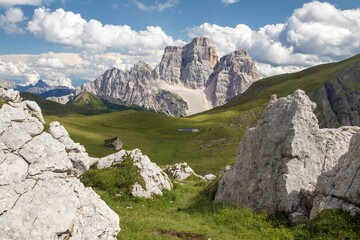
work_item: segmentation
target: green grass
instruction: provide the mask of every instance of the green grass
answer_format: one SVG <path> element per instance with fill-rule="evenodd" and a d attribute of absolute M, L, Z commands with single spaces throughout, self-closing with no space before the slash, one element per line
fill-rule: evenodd
<path fill-rule="evenodd" d="M 139 169 L 133 164 L 133 160 L 127 157 L 124 161 L 110 168 L 102 169 L 97 169 L 93 167 L 81 176 L 81 180 L 86 186 L 90 186 L 103 191 L 107 191 L 110 195 L 121 194 L 126 194 L 130 196 L 132 190 L 132 186 L 136 183 L 140 184 L 145 189 L 145 183 L 143 179 L 140 174 Z"/>
<path fill-rule="evenodd" d="M 360 216 L 352 217 L 343 212 L 331 210 L 324 211 L 313 220 L 299 224 L 291 225 L 285 217 L 280 214 L 270 216 L 264 213 L 257 213 L 252 210 L 214 203 L 210 197 L 204 193 L 208 183 L 201 180 L 192 179 L 181 182 L 175 182 L 173 190 L 164 192 L 164 196 L 148 200 L 130 197 L 125 195 L 117 197 L 110 191 L 105 191 L 95 187 L 95 190 L 120 217 L 121 230 L 118 239 L 192 239 L 225 239 L 229 240 L 242 239 L 360 239 Z"/>

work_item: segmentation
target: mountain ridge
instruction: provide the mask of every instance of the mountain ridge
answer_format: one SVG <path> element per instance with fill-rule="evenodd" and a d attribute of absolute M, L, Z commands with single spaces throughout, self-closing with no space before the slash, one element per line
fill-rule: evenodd
<path fill-rule="evenodd" d="M 76 88 L 76 94 L 86 91 L 91 92 L 114 103 L 126 105 L 136 105 L 172 116 L 185 116 L 200 112 L 225 103 L 231 98 L 245 91 L 251 83 L 261 78 L 256 68 L 256 63 L 244 49 L 240 49 L 222 57 L 223 61 L 219 66 L 218 57 L 214 48 L 210 46 L 209 38 L 201 37 L 197 37 L 183 47 L 171 46 L 166 47 L 162 58 L 159 64 L 154 68 L 142 61 L 135 64 L 129 71 L 125 71 L 115 68 L 109 69 L 100 77 L 93 81 Z M 217 73 L 211 80 L 210 78 L 218 65 Z M 166 94 L 159 94 L 159 89 L 166 91 Z M 173 98 L 175 93 L 178 97 Z M 210 81 L 215 84 L 209 84 Z"/>

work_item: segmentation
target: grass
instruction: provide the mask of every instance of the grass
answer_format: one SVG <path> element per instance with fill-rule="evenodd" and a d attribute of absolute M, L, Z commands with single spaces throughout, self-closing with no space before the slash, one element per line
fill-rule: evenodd
<path fill-rule="evenodd" d="M 145 183 L 143 179 L 140 174 L 139 169 L 133 164 L 133 160 L 127 157 L 124 161 L 110 168 L 102 169 L 98 169 L 92 168 L 82 175 L 81 179 L 84 184 L 103 191 L 107 191 L 110 195 L 121 194 L 126 194 L 130 196 L 132 190 L 132 186 L 136 183 L 140 184 L 145 189 Z"/>
<path fill-rule="evenodd" d="M 274 215 L 268 215 L 264 213 L 258 213 L 252 210 L 214 203 L 204 189 L 208 189 L 206 182 L 194 178 L 183 182 L 175 182 L 173 190 L 164 192 L 164 196 L 148 200 L 130 197 L 126 195 L 116 197 L 112 192 L 97 188 L 94 189 L 120 217 L 121 231 L 117 239 L 169 239 L 210 239 L 214 240 L 219 239 L 233 240 L 238 239 L 360 239 L 360 216 L 351 217 L 346 213 L 339 211 L 327 210 L 318 215 L 315 219 L 307 222 L 292 225 L 282 214 Z"/>

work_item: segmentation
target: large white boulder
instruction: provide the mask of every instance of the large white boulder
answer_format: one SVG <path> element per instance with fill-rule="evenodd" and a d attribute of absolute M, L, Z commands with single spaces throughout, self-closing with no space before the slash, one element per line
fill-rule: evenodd
<path fill-rule="evenodd" d="M 261 122 L 254 128 L 248 130 L 240 144 L 238 154 L 238 158 L 233 167 L 224 173 L 223 177 L 219 182 L 215 200 L 219 202 L 227 203 L 251 208 L 269 213 L 280 212 L 288 213 L 294 218 L 307 218 L 309 210 L 305 200 L 307 196 L 303 193 L 312 193 L 315 189 L 318 177 L 333 168 L 341 156 L 347 152 L 352 135 L 360 128 L 356 127 L 343 127 L 336 129 L 320 129 L 314 111 L 316 104 L 310 101 L 303 90 L 296 90 L 293 94 L 287 97 L 278 99 L 274 96 L 264 111 Z"/>
<path fill-rule="evenodd" d="M 74 163 L 88 160 L 87 153 L 81 159 L 75 158 L 80 154 L 84 154 L 81 147 L 72 141 L 63 127 L 57 123 L 50 124 L 50 133 L 44 131 L 43 119 L 40 108 L 35 102 L 27 101 L 21 102 L 19 93 L 11 90 L 0 89 L 0 98 L 6 101 L 0 110 L 0 239 L 115 239 L 119 231 L 119 218 L 116 213 L 109 208 L 91 188 L 85 188 L 76 176 L 81 172 Z M 84 169 L 88 168 L 88 163 L 78 164 L 85 165 Z"/>

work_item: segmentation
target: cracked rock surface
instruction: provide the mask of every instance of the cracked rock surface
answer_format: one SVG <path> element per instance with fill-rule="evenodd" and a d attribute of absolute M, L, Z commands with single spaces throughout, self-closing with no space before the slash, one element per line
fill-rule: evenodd
<path fill-rule="evenodd" d="M 119 219 L 116 213 L 109 208 L 91 188 L 86 188 L 79 180 L 77 176 L 89 168 L 93 159 L 88 157 L 83 147 L 73 142 L 64 128 L 57 122 L 51 124 L 49 133 L 44 131 L 43 119 L 40 108 L 35 102 L 27 101 L 21 102 L 19 93 L 11 90 L 0 89 L 0 98 L 7 103 L 2 106 L 0 112 L 0 239 L 115 239 L 119 231 Z"/>
<path fill-rule="evenodd" d="M 294 220 L 307 218 L 311 207 L 312 198 L 317 182 L 318 177 L 322 174 L 331 170 L 338 162 L 341 157 L 348 151 L 351 138 L 360 128 L 356 127 L 343 127 L 336 129 L 320 129 L 316 117 L 313 112 L 315 105 L 302 90 L 296 90 L 293 94 L 287 97 L 278 99 L 274 96 L 264 111 L 262 120 L 257 127 L 248 130 L 240 144 L 238 154 L 238 158 L 233 167 L 224 173 L 224 177 L 220 180 L 215 198 L 216 201 L 251 208 L 269 213 L 280 212 L 288 213 Z M 333 189 L 334 193 L 339 191 Z"/>
<path fill-rule="evenodd" d="M 360 132 L 358 132 L 351 139 L 349 150 L 346 154 L 341 157 L 338 164 L 331 170 L 322 174 L 319 178 L 316 189 L 319 194 L 315 199 L 313 208 L 312 208 L 310 217 L 314 217 L 317 213 L 326 208 L 339 209 L 349 212 L 353 215 L 360 212 Z"/>

